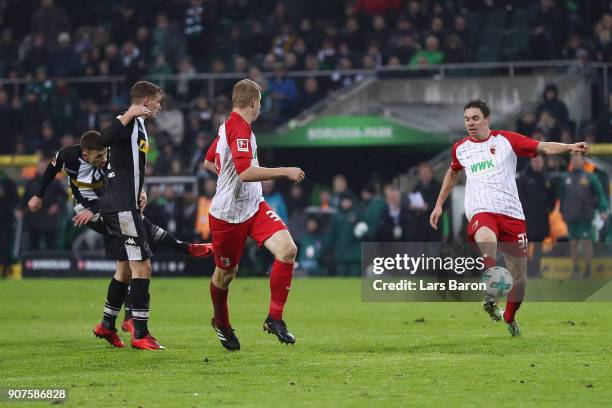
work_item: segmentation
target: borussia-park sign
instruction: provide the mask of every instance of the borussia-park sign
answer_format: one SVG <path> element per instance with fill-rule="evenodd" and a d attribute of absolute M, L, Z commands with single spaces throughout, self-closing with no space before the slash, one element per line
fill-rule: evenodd
<path fill-rule="evenodd" d="M 427 132 L 409 127 L 384 117 L 367 116 L 329 116 L 320 118 L 303 126 L 290 129 L 283 133 L 263 135 L 258 136 L 258 145 L 262 147 L 326 147 L 349 146 L 417 146 L 424 149 L 437 149 L 441 146 L 450 146 L 449 135 L 445 134 Z"/>

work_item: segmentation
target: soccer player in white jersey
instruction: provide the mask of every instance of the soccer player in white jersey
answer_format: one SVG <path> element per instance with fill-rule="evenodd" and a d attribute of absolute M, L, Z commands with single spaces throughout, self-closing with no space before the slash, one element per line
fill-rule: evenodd
<path fill-rule="evenodd" d="M 295 337 L 288 330 L 282 316 L 290 287 L 297 248 L 285 224 L 263 199 L 261 181 L 285 178 L 297 183 L 301 182 L 306 174 L 297 167 L 277 168 L 259 167 L 256 140 L 250 126 L 257 118 L 260 111 L 261 87 L 247 78 L 235 84 L 232 94 L 233 109 L 228 119 L 220 126 L 214 154 L 214 161 L 218 177 L 216 190 L 209 213 L 209 220 L 216 265 L 210 285 L 214 314 L 211 324 L 224 347 L 229 350 L 239 350 L 240 344 L 230 324 L 227 301 L 229 286 L 236 274 L 246 239 L 249 235 L 261 246 L 265 246 L 275 257 L 270 276 L 270 288 L 271 296 L 268 316 L 263 324 L 264 330 L 275 335 L 282 343 L 295 344 Z M 207 154 L 207 159 L 212 159 L 212 154 Z"/>
<path fill-rule="evenodd" d="M 506 307 L 503 317 L 512 336 L 521 336 L 521 331 L 515 319 L 515 315 L 525 296 L 527 261 L 527 237 L 525 220 L 515 181 L 517 157 L 521 156 L 532 157 L 538 154 L 552 155 L 573 152 L 587 153 L 589 145 L 583 142 L 571 144 L 548 142 L 539 142 L 514 132 L 490 129 L 490 109 L 484 101 L 474 100 L 467 103 L 464 108 L 464 121 L 468 136 L 455 143 L 452 150 L 452 162 L 446 174 L 435 206 L 430 217 L 430 224 L 435 229 L 442 213 L 442 206 L 459 178 L 462 170 L 466 171 L 467 182 L 465 196 L 465 209 L 468 222 L 467 232 L 469 241 L 477 243 L 483 257 L 486 269 L 496 265 L 497 242 L 504 243 L 500 248 L 504 254 L 506 264 L 514 279 L 514 285 L 507 297 Z M 491 296 L 486 296 L 483 302 L 483 309 L 496 321 L 501 320 L 502 314 L 498 305 L 498 300 Z"/>

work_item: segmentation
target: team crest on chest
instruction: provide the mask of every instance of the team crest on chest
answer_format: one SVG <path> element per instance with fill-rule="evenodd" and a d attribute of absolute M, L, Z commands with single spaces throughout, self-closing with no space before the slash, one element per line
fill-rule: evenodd
<path fill-rule="evenodd" d="M 495 147 L 491 147 L 490 149 L 490 153 L 493 155 L 497 154 L 496 153 L 496 149 Z"/>

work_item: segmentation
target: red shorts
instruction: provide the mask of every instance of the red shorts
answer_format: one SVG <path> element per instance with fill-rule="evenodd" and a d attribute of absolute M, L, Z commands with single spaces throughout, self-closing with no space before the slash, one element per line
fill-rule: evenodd
<path fill-rule="evenodd" d="M 244 245 L 248 236 L 254 239 L 260 247 L 261 245 L 277 231 L 288 229 L 284 223 L 265 201 L 262 201 L 257 212 L 251 217 L 244 222 L 235 224 L 226 222 L 215 217 L 209 214 L 209 221 L 213 247 L 215 264 L 219 269 L 228 270 L 234 268 L 240 261 L 243 251 Z"/>
<path fill-rule="evenodd" d="M 468 241 L 475 242 L 475 234 L 478 229 L 485 226 L 492 230 L 495 234 L 498 242 L 499 249 L 504 252 L 514 256 L 521 257 L 527 256 L 527 247 L 528 243 L 526 229 L 526 222 L 506 215 L 495 213 L 484 212 L 474 215 L 468 224 L 467 229 Z"/>

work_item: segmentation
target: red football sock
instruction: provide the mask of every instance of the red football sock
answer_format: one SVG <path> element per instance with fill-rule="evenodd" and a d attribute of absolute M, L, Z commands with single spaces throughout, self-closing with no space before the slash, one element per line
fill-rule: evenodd
<path fill-rule="evenodd" d="M 496 266 L 496 259 L 488 256 L 484 256 L 483 258 L 483 262 L 485 269 L 487 269 Z"/>
<path fill-rule="evenodd" d="M 512 323 L 515 319 L 516 313 L 520 307 L 525 296 L 525 288 L 523 284 L 519 286 L 514 286 L 508 294 L 507 299 L 506 308 L 503 315 L 505 323 Z"/>
<path fill-rule="evenodd" d="M 270 276 L 270 287 L 271 297 L 269 309 L 269 314 L 272 319 L 281 320 L 285 303 L 286 303 L 291 284 L 294 262 L 287 263 L 275 260 L 273 264 Z"/>
<path fill-rule="evenodd" d="M 228 309 L 227 300 L 229 289 L 223 289 L 216 287 L 211 281 L 210 286 L 210 292 L 214 310 L 214 315 L 215 323 L 218 327 L 223 328 L 227 328 L 231 327 L 229 320 L 229 314 Z"/>

